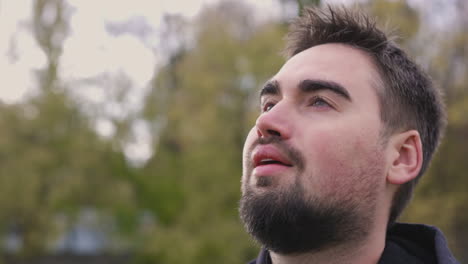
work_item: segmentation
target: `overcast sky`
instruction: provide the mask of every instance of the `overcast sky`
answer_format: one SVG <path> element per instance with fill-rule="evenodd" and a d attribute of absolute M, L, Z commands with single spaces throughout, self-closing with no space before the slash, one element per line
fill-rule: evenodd
<path fill-rule="evenodd" d="M 152 75 L 155 66 L 158 62 L 153 53 L 137 38 L 127 34 L 116 37 L 108 34 L 105 28 L 105 22 L 120 22 L 125 21 L 134 16 L 142 16 L 154 28 L 159 28 L 163 14 L 181 14 L 188 18 L 195 16 L 204 5 L 212 4 L 218 0 L 194 0 L 188 1 L 166 0 L 134 0 L 130 1 L 102 0 L 97 1 L 81 0 L 67 1 L 73 10 L 70 21 L 71 31 L 64 44 L 63 54 L 61 58 L 60 76 L 65 82 L 87 77 L 91 77 L 104 72 L 113 73 L 124 72 L 130 77 L 137 87 L 143 87 Z M 34 92 L 36 80 L 32 71 L 45 67 L 46 58 L 35 42 L 26 26 L 30 22 L 32 10 L 32 0 L 0 0 L 0 71 L 2 75 L 2 86 L 0 86 L 0 100 L 9 103 L 15 103 L 28 93 Z M 278 7 L 273 0 L 244 0 L 255 8 L 262 9 L 261 13 L 274 15 L 279 13 Z M 97 103 L 105 98 L 105 94 L 96 87 L 85 87 L 79 91 L 80 95 Z M 154 39 L 155 45 L 159 41 Z"/>

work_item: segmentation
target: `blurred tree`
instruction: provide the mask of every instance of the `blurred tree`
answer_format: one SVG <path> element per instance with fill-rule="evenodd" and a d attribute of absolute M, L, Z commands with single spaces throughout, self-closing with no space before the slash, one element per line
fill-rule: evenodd
<path fill-rule="evenodd" d="M 456 26 L 449 29 L 450 25 L 446 23 L 445 28 L 438 29 L 429 27 L 431 20 L 436 14 L 421 14 L 432 8 L 416 10 L 410 7 L 406 1 L 400 1 L 377 0 L 368 3 L 367 7 L 384 22 L 394 26 L 398 29 L 396 33 L 401 37 L 398 41 L 430 74 L 445 93 L 448 106 L 448 126 L 445 138 L 429 170 L 416 188 L 414 199 L 404 214 L 402 220 L 406 221 L 430 224 L 440 227 L 447 236 L 450 246 L 462 263 L 467 262 L 468 258 L 465 249 L 468 245 L 468 230 L 466 226 L 468 222 L 467 206 L 468 196 L 465 189 L 468 183 L 465 173 L 468 169 L 463 159 L 467 156 L 468 142 L 465 137 L 468 133 L 468 123 L 465 117 L 468 110 L 468 91 L 466 87 L 468 83 L 468 48 L 468 39 L 466 33 L 468 29 L 468 25 L 465 14 L 468 10 L 468 6 L 465 1 L 458 1 L 458 14 L 453 14 Z M 437 1 L 427 1 L 426 7 L 438 5 Z"/>
<path fill-rule="evenodd" d="M 59 65 L 59 59 L 62 53 L 62 48 L 63 42 L 69 32 L 68 18 L 70 10 L 65 1 L 59 0 L 35 0 L 33 8 L 32 31 L 38 44 L 43 51 L 47 58 L 47 67 L 38 73 L 42 90 L 50 90 L 55 88 L 56 84 Z"/>
<path fill-rule="evenodd" d="M 23 241 L 23 251 L 32 254 L 42 251 L 46 245 L 40 242 L 42 234 L 47 241 L 47 235 L 43 232 L 49 229 L 50 208 L 47 201 L 51 192 L 51 179 L 39 180 L 37 176 L 54 162 L 49 152 L 41 148 L 37 141 L 47 141 L 51 139 L 48 132 L 52 128 L 44 124 L 47 129 L 38 131 L 27 127 L 33 125 L 33 122 L 24 122 L 17 112 L 10 112 L 4 120 L 10 119 L 9 122 L 4 123 L 2 132 L 8 134 L 2 137 L 4 146 L 1 151 L 10 150 L 5 152 L 5 157 L 12 157 L 12 153 L 27 158 L 24 160 L 15 158 L 16 163 L 4 158 L 2 168 L 10 168 L 4 171 L 2 179 L 2 187 L 8 190 L 12 194 L 3 196 L 3 206 L 11 210 L 4 210 L 6 224 L 12 225 Z M 38 72 L 40 83 L 39 87 L 47 95 L 43 98 L 52 99 L 48 102 L 55 101 L 51 98 L 52 92 L 56 85 L 58 62 L 61 52 L 61 47 L 68 30 L 66 18 L 66 4 L 62 1 L 39 0 L 34 2 L 33 11 L 32 31 L 39 45 L 46 55 L 48 63 L 46 68 Z M 46 102 L 44 106 L 50 110 L 57 107 L 64 111 L 62 105 L 52 106 Z M 29 106 L 29 110 L 32 115 L 40 110 L 33 106 Z M 22 134 L 30 132 L 24 139 L 20 139 Z M 28 191 L 21 192 L 22 188 Z M 23 199 L 18 199 L 18 194 Z M 45 117 L 50 120 L 54 118 Z M 11 175 L 15 175 L 14 179 Z"/>
<path fill-rule="evenodd" d="M 468 84 L 468 38 L 466 34 L 468 30 L 468 21 L 465 15 L 468 10 L 468 4 L 464 1 L 458 1 L 458 14 L 454 14 L 454 27 L 444 32 L 438 32 L 439 38 L 432 38 L 432 45 L 437 45 L 438 49 L 432 54 L 425 55 L 429 58 L 429 70 L 439 86 L 445 91 L 446 99 L 448 106 L 448 126 L 445 138 L 428 174 L 421 182 L 414 200 L 406 217 L 412 221 L 424 221 L 440 227 L 446 232 L 449 242 L 462 264 L 468 261 L 468 255 L 465 249 L 468 247 L 468 209 L 467 205 L 468 195 L 466 188 L 468 181 L 466 174 L 468 168 L 465 158 L 468 154 L 468 142 L 466 136 L 468 132 L 468 123 L 466 117 L 468 110 L 468 92 L 466 88 Z"/>
<path fill-rule="evenodd" d="M 316 6 L 320 5 L 321 1 L 319 0 L 296 0 L 298 7 L 298 15 L 301 15 L 304 8 L 304 7 L 309 6 Z"/>
<path fill-rule="evenodd" d="M 404 42 L 402 44 L 408 48 L 408 44 L 415 36 L 419 29 L 420 21 L 420 17 L 418 11 L 408 5 L 407 1 L 401 0 L 392 1 L 384 0 L 377 0 L 369 2 L 370 8 L 370 12 L 374 14 L 378 19 L 380 26 L 390 32 L 394 33 L 400 38 L 395 40 Z"/>
<path fill-rule="evenodd" d="M 144 250 L 146 258 L 142 257 L 140 261 L 171 263 L 238 263 L 254 257 L 256 250 L 250 243 L 239 222 L 236 209 L 239 197 L 241 168 L 241 152 L 245 135 L 252 123 L 253 102 L 257 100 L 256 88 L 268 78 L 283 62 L 279 54 L 285 27 L 274 22 L 256 25 L 249 9 L 240 3 L 225 1 L 203 10 L 192 29 L 195 35 L 192 41 L 172 54 L 167 65 L 158 72 L 146 105 L 145 113 L 148 120 L 159 127 L 158 139 L 155 143 L 155 155 L 148 163 L 145 169 L 152 179 L 145 182 L 145 187 L 153 204 L 151 208 L 160 221 L 160 226 L 155 231 L 152 240 Z M 181 23 L 174 19 L 172 23 Z"/>
<path fill-rule="evenodd" d="M 283 8 L 283 13 L 287 13 L 287 10 L 289 6 L 293 6 L 295 11 L 296 10 L 298 11 L 293 14 L 296 16 L 298 16 L 302 14 L 303 10 L 305 7 L 314 6 L 321 6 L 319 5 L 325 1 L 317 0 L 279 0 Z M 291 17 L 288 17 L 288 14 L 284 14 L 282 15 L 286 17 L 284 18 L 283 19 L 286 24 Z"/>
<path fill-rule="evenodd" d="M 7 233 L 13 229 L 22 241 L 22 252 L 27 255 L 41 254 L 50 246 L 49 242 L 57 238 L 58 224 L 55 220 L 60 214 L 65 214 L 73 217 L 82 207 L 98 207 L 111 210 L 122 205 L 127 206 L 131 198 L 131 191 L 119 176 L 124 177 L 129 172 L 125 170 L 125 160 L 122 154 L 114 151 L 96 135 L 87 121 L 74 105 L 62 93 L 45 93 L 27 104 L 8 107 L 4 106 L 0 113 L 1 157 L 0 185 L 2 189 L 0 199 L 2 231 Z"/>
<path fill-rule="evenodd" d="M 74 223 L 74 219 L 84 207 L 99 208 L 102 214 L 122 215 L 122 212 L 133 213 L 132 209 L 133 193 L 127 179 L 132 173 L 121 151 L 115 150 L 110 143 L 97 135 L 90 121 L 81 111 L 77 103 L 71 100 L 59 77 L 59 60 L 62 50 L 62 45 L 68 30 L 68 8 L 65 1 L 55 0 L 38 0 L 34 1 L 32 31 L 39 46 L 47 57 L 46 67 L 37 72 L 40 92 L 37 96 L 21 104 L 9 106 L 1 106 L 0 117 L 0 190 L 0 232 L 3 236 L 14 235 L 19 239 L 20 254 L 26 256 L 35 256 L 46 253 L 56 239 Z M 63 227 L 58 219 L 61 215 L 68 219 Z M 124 226 L 135 225 L 127 221 L 117 221 Z"/>

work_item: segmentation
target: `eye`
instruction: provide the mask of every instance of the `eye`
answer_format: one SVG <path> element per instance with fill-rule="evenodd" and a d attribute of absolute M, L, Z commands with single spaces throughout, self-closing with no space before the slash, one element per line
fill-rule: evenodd
<path fill-rule="evenodd" d="M 275 105 L 274 103 L 270 102 L 266 102 L 262 107 L 262 112 L 267 112 L 271 110 Z"/>
<path fill-rule="evenodd" d="M 312 98 L 310 103 L 309 106 L 320 107 L 332 107 L 332 105 L 323 98 L 318 96 L 316 96 Z"/>

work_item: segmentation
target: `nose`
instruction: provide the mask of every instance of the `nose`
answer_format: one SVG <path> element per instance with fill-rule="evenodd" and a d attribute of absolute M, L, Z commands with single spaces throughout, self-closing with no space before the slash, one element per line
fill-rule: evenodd
<path fill-rule="evenodd" d="M 272 109 L 267 112 L 262 113 L 257 119 L 256 122 L 257 135 L 261 138 L 274 137 L 278 137 L 285 140 L 291 137 L 292 128 L 291 125 L 291 113 L 288 113 L 287 106 L 280 102 L 275 105 Z"/>

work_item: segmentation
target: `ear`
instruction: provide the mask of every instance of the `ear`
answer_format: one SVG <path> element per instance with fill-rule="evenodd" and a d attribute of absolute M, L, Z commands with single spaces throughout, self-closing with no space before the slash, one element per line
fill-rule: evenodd
<path fill-rule="evenodd" d="M 418 131 L 414 130 L 410 130 L 405 132 L 396 134 L 390 138 L 389 145 L 391 149 L 390 162 L 390 166 L 387 177 L 387 181 L 392 184 L 400 185 L 410 181 L 417 176 L 421 169 L 423 160 L 422 145 L 420 136 Z"/>

